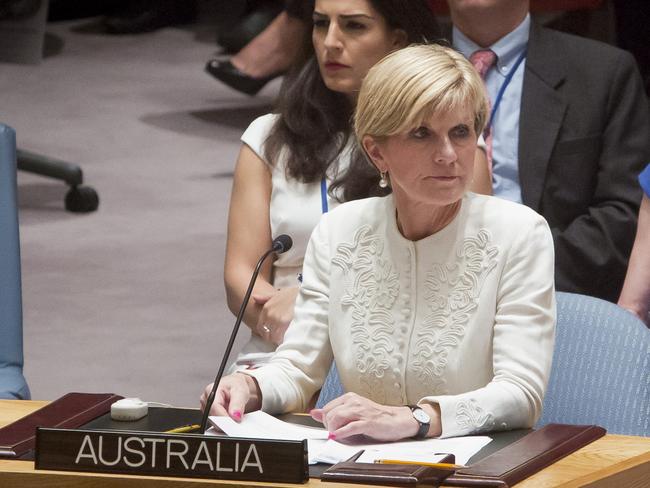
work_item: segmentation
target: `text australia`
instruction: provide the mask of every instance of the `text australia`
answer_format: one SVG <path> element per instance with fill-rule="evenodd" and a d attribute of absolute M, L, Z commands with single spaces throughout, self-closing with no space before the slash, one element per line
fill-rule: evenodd
<path fill-rule="evenodd" d="M 75 460 L 75 464 L 92 462 L 94 466 L 102 465 L 108 467 L 115 466 L 122 463 L 132 468 L 144 468 L 199 470 L 203 471 L 207 469 L 211 471 L 237 473 L 253 471 L 263 474 L 263 468 L 255 444 L 243 444 L 229 442 L 223 450 L 220 442 L 210 443 L 213 452 L 208 449 L 208 445 L 205 441 L 189 443 L 180 439 L 126 436 L 112 436 L 105 442 L 104 435 L 95 436 L 85 435 Z"/>

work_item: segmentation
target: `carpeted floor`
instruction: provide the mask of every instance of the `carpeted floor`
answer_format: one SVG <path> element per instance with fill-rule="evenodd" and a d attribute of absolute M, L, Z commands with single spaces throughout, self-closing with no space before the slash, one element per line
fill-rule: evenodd
<path fill-rule="evenodd" d="M 86 183 L 99 191 L 99 211 L 83 215 L 67 213 L 62 206 L 66 188 L 62 183 L 29 174 L 19 173 L 19 200 L 23 286 L 25 373 L 35 399 L 53 399 L 69 391 L 108 391 L 181 406 L 196 406 L 203 387 L 215 374 L 234 319 L 226 307 L 223 286 L 223 261 L 227 211 L 232 171 L 239 148 L 239 136 L 253 118 L 267 112 L 280 84 L 278 79 L 255 98 L 246 97 L 219 84 L 202 71 L 204 63 L 218 48 L 200 26 L 168 29 L 139 36 L 108 36 L 97 33 L 92 18 L 48 25 L 47 43 L 50 54 L 37 66 L 0 63 L 0 120 L 16 128 L 19 147 L 82 165 Z M 243 327 L 239 345 L 248 333 Z"/>

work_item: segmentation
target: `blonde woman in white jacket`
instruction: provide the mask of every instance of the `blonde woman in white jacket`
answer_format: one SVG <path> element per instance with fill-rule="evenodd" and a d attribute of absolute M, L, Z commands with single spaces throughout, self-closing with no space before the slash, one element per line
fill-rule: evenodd
<path fill-rule="evenodd" d="M 328 428 L 331 438 L 343 439 L 360 433 L 384 441 L 413 437 L 452 436 L 532 426 L 539 416 L 551 365 L 555 319 L 553 242 L 546 220 L 527 207 L 496 198 L 469 193 L 478 136 L 486 123 L 487 103 L 481 79 L 468 61 L 451 49 L 434 45 L 419 45 L 393 52 L 372 68 L 363 83 L 355 112 L 356 137 L 380 175 L 380 185 L 392 188 L 391 195 L 346 203 L 322 217 L 308 245 L 294 318 L 282 343 L 268 365 L 222 378 L 211 413 L 240 420 L 244 412 L 259 409 L 274 413 L 303 410 L 322 384 L 334 358 L 346 394 L 311 413 Z"/>

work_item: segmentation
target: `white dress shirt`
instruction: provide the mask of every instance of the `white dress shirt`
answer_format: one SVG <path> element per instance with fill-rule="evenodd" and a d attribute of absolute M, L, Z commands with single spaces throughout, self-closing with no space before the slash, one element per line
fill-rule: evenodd
<path fill-rule="evenodd" d="M 518 164 L 519 126 L 520 109 L 525 65 L 525 57 L 517 68 L 505 90 L 492 124 L 493 195 L 522 203 Z M 486 73 L 485 83 L 492 107 L 495 102 L 499 91 L 520 56 L 526 51 L 530 27 L 530 15 L 528 14 L 518 27 L 488 48 L 496 53 L 497 57 L 496 65 Z M 468 60 L 473 52 L 482 49 L 454 26 L 452 35 L 453 44 Z"/>

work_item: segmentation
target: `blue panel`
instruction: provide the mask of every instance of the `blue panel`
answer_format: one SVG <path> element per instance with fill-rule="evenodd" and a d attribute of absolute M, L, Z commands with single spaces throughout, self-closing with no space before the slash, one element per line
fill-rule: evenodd
<path fill-rule="evenodd" d="M 19 240 L 16 189 L 16 156 L 15 133 L 10 127 L 0 124 L 0 398 L 14 399 L 18 398 L 29 399 L 29 391 L 22 373 L 23 361 L 21 284 Z"/>
<path fill-rule="evenodd" d="M 606 428 L 609 433 L 620 434 L 650 436 L 650 330 L 632 314 L 613 304 L 599 299 L 570 293 L 557 293 L 558 310 L 556 340 L 552 372 L 545 398 L 539 426 L 549 423 L 596 424 Z"/>

